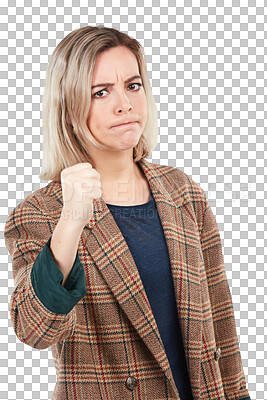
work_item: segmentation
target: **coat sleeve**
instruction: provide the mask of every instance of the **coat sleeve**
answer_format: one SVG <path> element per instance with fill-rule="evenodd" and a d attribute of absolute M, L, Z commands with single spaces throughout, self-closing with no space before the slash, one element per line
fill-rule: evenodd
<path fill-rule="evenodd" d="M 76 258 L 64 287 L 63 288 L 62 283 L 64 276 L 55 261 L 50 248 L 51 236 L 38 255 L 31 269 L 31 280 L 34 292 L 46 308 L 55 313 L 60 314 L 68 314 L 71 310 L 79 301 L 83 297 L 86 292 L 85 275 L 83 266 L 80 261 L 78 249 L 76 253 Z"/>
<path fill-rule="evenodd" d="M 201 244 L 208 284 L 216 343 L 216 347 L 221 349 L 221 356 L 218 360 L 226 399 L 250 400 L 249 392 L 246 388 L 246 382 L 241 357 L 237 333 L 231 294 L 228 283 L 225 269 L 220 235 L 217 223 L 214 215 L 205 195 L 205 207 L 204 216 L 201 234 Z"/>
<path fill-rule="evenodd" d="M 51 217 L 33 205 L 22 202 L 8 215 L 4 231 L 5 244 L 12 259 L 12 268 L 15 288 L 11 296 L 9 308 L 12 324 L 17 337 L 22 342 L 36 349 L 44 349 L 49 347 L 53 344 L 64 339 L 72 334 L 76 323 L 76 311 L 74 306 L 83 296 L 86 290 L 84 278 L 84 272 L 77 252 L 73 268 L 64 288 L 61 284 L 64 275 L 55 262 L 49 247 L 51 237 L 56 224 Z"/>

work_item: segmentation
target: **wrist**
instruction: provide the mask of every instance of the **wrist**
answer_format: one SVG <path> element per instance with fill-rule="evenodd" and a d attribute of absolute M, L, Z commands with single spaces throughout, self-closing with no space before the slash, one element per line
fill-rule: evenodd
<path fill-rule="evenodd" d="M 63 206 L 61 213 L 59 222 L 65 228 L 69 230 L 76 231 L 82 231 L 85 225 L 86 225 L 86 221 L 84 221 L 74 216 L 72 210 L 66 209 Z"/>

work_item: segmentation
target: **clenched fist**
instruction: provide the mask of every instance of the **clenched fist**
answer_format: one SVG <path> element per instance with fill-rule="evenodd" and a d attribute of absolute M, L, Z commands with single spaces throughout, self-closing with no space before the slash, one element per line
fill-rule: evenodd
<path fill-rule="evenodd" d="M 86 162 L 87 163 L 78 163 L 70 167 L 64 169 L 61 173 L 61 178 L 63 202 L 63 207 L 61 216 L 62 218 L 71 220 L 75 224 L 83 227 L 88 223 L 93 213 L 93 199 L 101 198 L 102 192 L 101 187 L 100 174 L 94 169 L 90 163 Z"/>

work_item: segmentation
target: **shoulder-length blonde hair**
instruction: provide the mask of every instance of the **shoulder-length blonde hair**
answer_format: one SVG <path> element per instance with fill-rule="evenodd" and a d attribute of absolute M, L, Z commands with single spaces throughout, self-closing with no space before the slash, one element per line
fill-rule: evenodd
<path fill-rule="evenodd" d="M 133 150 L 133 160 L 136 162 L 148 156 L 155 149 L 157 142 L 158 130 L 157 111 L 148 76 L 144 53 L 141 44 L 135 39 L 115 29 L 101 26 L 88 26 L 77 29 L 68 34 L 56 47 L 51 56 L 47 70 L 43 101 L 42 115 L 43 123 L 43 155 L 42 168 L 39 178 L 45 180 L 60 180 L 61 170 L 80 162 L 90 162 L 91 158 L 87 148 L 88 142 L 100 149 L 106 149 L 106 147 L 97 141 L 92 135 L 87 126 L 87 120 L 91 103 L 91 88 L 93 71 L 97 55 L 110 48 L 118 46 L 126 46 L 136 57 L 147 100 L 147 122 L 139 141 Z"/>

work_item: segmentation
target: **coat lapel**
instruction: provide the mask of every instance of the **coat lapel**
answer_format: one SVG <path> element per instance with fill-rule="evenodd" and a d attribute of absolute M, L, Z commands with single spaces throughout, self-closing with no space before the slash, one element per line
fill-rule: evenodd
<path fill-rule="evenodd" d="M 168 172 L 170 167 L 161 166 L 159 170 L 155 164 L 142 160 L 139 163 L 149 183 L 163 228 L 169 254 L 179 319 L 192 391 L 194 398 L 200 398 L 200 376 L 202 333 L 202 312 L 201 303 L 199 249 L 198 228 L 183 203 L 182 192 L 176 187 L 171 190 L 167 190 L 168 182 L 168 174 L 164 174 L 164 167 Z M 104 200 L 100 199 L 94 199 L 94 209 L 93 216 L 85 227 L 87 248 L 96 265 L 125 313 L 167 376 L 173 384 L 174 390 L 176 390 L 170 367 L 154 316 L 137 268 L 126 242 L 111 213 Z"/>

